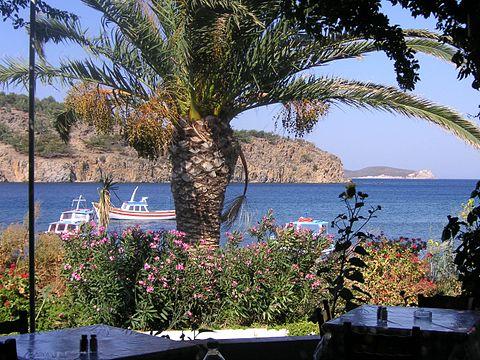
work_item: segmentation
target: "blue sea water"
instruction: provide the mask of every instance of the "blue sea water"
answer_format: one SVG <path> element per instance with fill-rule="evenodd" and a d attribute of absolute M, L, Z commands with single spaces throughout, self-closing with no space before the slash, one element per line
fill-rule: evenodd
<path fill-rule="evenodd" d="M 455 215 L 460 212 L 462 203 L 466 202 L 475 184 L 476 180 L 394 180 L 360 179 L 356 181 L 358 189 L 369 194 L 367 205 L 381 205 L 382 209 L 368 227 L 370 231 L 377 233 L 383 232 L 390 237 L 400 236 L 439 239 L 449 214 Z M 272 208 L 278 223 L 282 224 L 298 219 L 301 215 L 329 221 L 344 210 L 338 195 L 345 189 L 343 184 L 250 184 L 248 192 L 246 209 L 251 224 L 255 224 L 268 209 Z M 98 183 L 37 183 L 36 188 L 36 199 L 41 205 L 41 211 L 36 223 L 37 231 L 45 231 L 49 223 L 57 220 L 61 212 L 70 207 L 71 200 L 81 194 L 85 196 L 89 202 L 98 200 Z M 27 211 L 27 185 L 22 183 L 0 183 L 0 228 L 12 223 L 22 222 Z M 169 209 L 174 207 L 169 184 L 130 184 L 120 184 L 116 193 L 119 198 L 113 197 L 113 202 L 118 206 L 124 200 L 128 200 L 135 186 L 140 186 L 136 196 L 148 196 L 150 209 Z M 144 228 L 165 228 L 170 229 L 176 227 L 173 221 L 139 223 Z M 227 199 L 241 193 L 243 184 L 232 184 L 227 191 Z M 112 226 L 116 229 L 136 224 L 133 222 L 113 222 Z"/>

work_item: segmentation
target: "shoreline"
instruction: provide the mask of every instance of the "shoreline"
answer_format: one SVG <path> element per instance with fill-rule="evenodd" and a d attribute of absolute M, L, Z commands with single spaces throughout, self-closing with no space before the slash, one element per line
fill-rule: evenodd
<path fill-rule="evenodd" d="M 359 180 L 383 180 L 390 181 L 388 180 L 396 181 L 401 180 L 414 181 L 418 180 L 419 181 L 480 181 L 476 178 L 414 178 L 392 177 L 359 177 L 355 178 L 347 179 L 345 181 L 339 182 L 262 182 L 250 181 L 249 185 L 255 184 L 256 185 L 276 185 L 274 184 L 283 185 L 330 185 L 347 184 L 352 181 Z M 64 185 L 69 184 L 99 184 L 101 181 L 80 181 L 66 182 L 44 181 L 35 181 L 34 184 L 60 184 Z M 139 181 L 123 182 L 118 181 L 117 184 L 170 184 L 170 182 L 137 182 Z M 0 181 L 0 185 L 5 184 L 23 184 L 28 185 L 28 181 L 8 182 L 10 181 Z M 230 185 L 243 185 L 243 182 L 230 182 Z"/>

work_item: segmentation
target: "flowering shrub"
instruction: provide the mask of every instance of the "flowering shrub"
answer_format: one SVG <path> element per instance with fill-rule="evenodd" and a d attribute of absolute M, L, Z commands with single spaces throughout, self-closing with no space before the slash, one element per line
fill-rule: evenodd
<path fill-rule="evenodd" d="M 37 329 L 42 330 L 63 327 L 72 323 L 64 320 L 70 318 L 78 320 L 78 313 L 73 314 L 73 307 L 68 304 L 65 294 L 65 282 L 61 275 L 61 268 L 63 264 L 63 245 L 57 235 L 51 234 L 39 234 L 36 239 L 35 253 L 36 259 L 36 292 L 37 312 Z M 26 225 L 14 224 L 0 230 L 0 321 L 5 321 L 17 316 L 17 312 L 21 310 L 28 310 L 28 231 Z"/>
<path fill-rule="evenodd" d="M 8 268 L 0 269 L 0 319 L 5 320 L 10 320 L 17 316 L 18 310 L 22 310 L 28 308 L 28 273 L 25 273 L 22 269 L 18 269 L 15 263 L 11 263 Z"/>
<path fill-rule="evenodd" d="M 63 236 L 66 253 L 64 273 L 74 298 L 83 305 L 91 321 L 143 329 L 157 329 L 208 326 L 229 324 L 248 325 L 255 323 L 273 324 L 305 318 L 318 301 L 324 286 L 315 272 L 323 250 L 330 244 L 330 239 L 310 232 L 277 227 L 271 212 L 256 226 L 256 242 L 246 246 L 240 246 L 243 239 L 239 233 L 228 234 L 228 243 L 224 248 L 209 247 L 202 243 L 193 245 L 188 242 L 183 233 L 176 231 L 144 232 L 137 228 L 129 228 L 121 234 L 106 234 L 104 229 L 92 223 L 84 227 L 80 233 Z"/>
<path fill-rule="evenodd" d="M 435 293 L 436 285 L 430 280 L 429 275 L 430 267 L 428 259 L 431 255 L 427 253 L 423 258 L 421 254 L 426 248 L 426 243 L 418 239 L 401 238 L 392 240 L 382 237 L 373 241 L 367 242 L 365 248 L 369 254 L 364 259 L 367 265 L 363 272 L 365 280 L 363 287 L 371 296 L 369 302 L 374 304 L 391 305 L 405 305 L 405 302 L 410 303 L 415 303 L 418 294 L 431 295 Z"/>

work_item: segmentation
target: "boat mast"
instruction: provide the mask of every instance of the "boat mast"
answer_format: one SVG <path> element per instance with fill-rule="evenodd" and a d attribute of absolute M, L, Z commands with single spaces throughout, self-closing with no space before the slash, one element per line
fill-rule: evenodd
<path fill-rule="evenodd" d="M 75 202 L 76 204 L 75 210 L 79 210 L 82 203 L 85 202 L 86 204 L 86 199 L 81 195 L 80 194 L 79 198 L 75 199 L 72 200 L 72 204 L 71 206 L 73 209 Z"/>
<path fill-rule="evenodd" d="M 134 202 L 134 198 L 137 190 L 138 189 L 138 185 L 134 190 L 131 196 L 130 202 Z"/>

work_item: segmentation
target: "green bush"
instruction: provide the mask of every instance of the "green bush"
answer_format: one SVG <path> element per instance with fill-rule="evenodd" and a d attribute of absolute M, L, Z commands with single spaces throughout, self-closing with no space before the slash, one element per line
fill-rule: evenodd
<path fill-rule="evenodd" d="M 429 240 L 427 244 L 427 254 L 430 264 L 430 276 L 435 283 L 436 283 L 438 292 L 445 295 L 454 296 L 460 295 L 461 289 L 461 284 L 458 280 L 458 275 L 454 261 L 454 245 L 450 240 L 442 243 L 431 240 Z"/>
<path fill-rule="evenodd" d="M 300 321 L 300 322 L 285 324 L 284 326 L 280 326 L 277 328 L 284 328 L 288 331 L 288 335 L 291 336 L 302 336 L 315 334 L 318 335 L 319 331 L 318 324 L 313 323 L 308 321 Z"/>
<path fill-rule="evenodd" d="M 7 94 L 3 92 L 0 92 L 0 107 L 4 107 L 8 109 L 15 109 L 27 112 L 28 110 L 28 95 L 17 94 L 11 93 Z M 64 110 L 64 106 L 62 102 L 57 102 L 53 97 L 49 96 L 49 97 L 42 99 L 36 99 L 36 112 L 42 114 L 46 114 L 53 115 Z"/>
<path fill-rule="evenodd" d="M 35 149 L 36 155 L 49 158 L 52 157 L 69 155 L 70 151 L 68 145 L 63 142 L 58 135 L 51 131 L 46 131 L 35 136 Z M 25 134 L 17 134 L 4 124 L 0 123 L 0 142 L 10 145 L 17 151 L 23 154 L 28 154 L 28 136 Z"/>
<path fill-rule="evenodd" d="M 38 156 L 50 158 L 69 155 L 70 151 L 69 146 L 64 142 L 62 141 L 58 135 L 52 132 L 48 132 L 39 135 L 36 139 L 35 151 Z"/>
<path fill-rule="evenodd" d="M 235 135 L 240 142 L 248 143 L 252 141 L 253 138 L 257 138 L 266 139 L 269 143 L 274 144 L 278 142 L 281 138 L 281 136 L 270 132 L 261 131 L 253 130 L 236 130 Z"/>
<path fill-rule="evenodd" d="M 85 141 L 87 147 L 104 151 L 113 151 L 125 149 L 126 145 L 122 144 L 122 139 L 120 135 L 96 134 L 91 137 Z"/>

